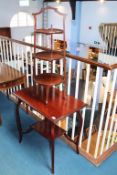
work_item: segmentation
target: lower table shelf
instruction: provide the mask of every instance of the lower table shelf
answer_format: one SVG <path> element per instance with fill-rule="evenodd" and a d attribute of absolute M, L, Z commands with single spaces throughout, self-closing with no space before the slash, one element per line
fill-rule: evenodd
<path fill-rule="evenodd" d="M 52 133 L 54 138 L 53 139 L 55 139 L 65 134 L 65 130 L 64 130 L 55 124 L 51 122 L 48 120 L 44 120 L 40 121 L 33 125 L 32 126 L 33 129 L 46 138 L 50 140 L 52 139 L 52 135 Z M 54 128 L 54 135 L 52 132 L 52 128 Z"/>

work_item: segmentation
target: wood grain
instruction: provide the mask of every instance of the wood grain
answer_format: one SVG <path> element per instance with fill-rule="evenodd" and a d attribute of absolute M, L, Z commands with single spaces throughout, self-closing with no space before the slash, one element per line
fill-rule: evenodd
<path fill-rule="evenodd" d="M 19 71 L 3 63 L 0 63 L 0 90 L 2 90 L 10 88 L 17 85 L 24 84 L 25 84 L 25 75 L 23 74 Z"/>
<path fill-rule="evenodd" d="M 52 73 L 42 73 L 44 74 L 40 74 L 34 77 L 34 81 L 39 84 L 42 85 L 50 86 L 57 85 L 63 82 L 64 81 L 64 77 L 58 74 Z"/>
<path fill-rule="evenodd" d="M 37 87 L 32 87 L 28 88 L 15 92 L 16 97 L 30 106 L 38 112 L 40 113 L 53 122 L 55 122 L 55 123 L 59 120 L 60 120 L 73 113 L 79 111 L 86 105 L 83 101 L 75 99 L 73 96 L 66 96 L 66 98 L 64 98 L 64 92 L 59 90 L 55 88 L 50 88 L 48 102 L 48 104 L 43 103 L 43 102 L 45 99 L 45 94 L 46 88 L 35 86 Z"/>
<path fill-rule="evenodd" d="M 41 60 L 48 61 L 59 60 L 63 58 L 64 57 L 60 54 L 56 52 L 50 51 L 41 51 L 43 52 L 38 52 L 34 54 L 33 55 L 34 58 L 37 58 Z"/>

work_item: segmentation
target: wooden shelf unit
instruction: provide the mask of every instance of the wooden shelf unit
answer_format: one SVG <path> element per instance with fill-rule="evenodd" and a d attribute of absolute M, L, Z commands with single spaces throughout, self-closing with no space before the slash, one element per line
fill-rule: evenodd
<path fill-rule="evenodd" d="M 54 85 L 54 86 L 60 84 L 60 83 L 64 83 L 64 88 L 65 94 L 66 96 L 66 61 L 65 54 L 66 56 L 65 39 L 65 17 L 66 15 L 58 11 L 58 9 L 51 7 L 47 7 L 42 9 L 40 9 L 42 10 L 36 13 L 33 13 L 35 23 L 34 28 L 34 52 L 33 56 L 34 64 L 34 74 L 33 72 L 34 78 L 34 82 L 39 85 L 48 86 L 46 94 L 45 104 L 46 103 L 47 105 L 48 101 L 48 92 L 50 87 Z M 59 29 L 55 28 L 51 25 L 51 27 L 49 28 L 38 28 L 37 23 L 37 16 L 44 13 L 46 11 L 48 11 L 49 10 L 53 11 L 62 17 L 63 25 L 63 29 Z M 36 48 L 37 34 L 45 35 L 49 35 L 50 37 L 51 44 L 50 45 L 50 51 L 46 51 L 36 52 Z M 44 72 L 44 74 L 39 73 L 37 76 L 35 73 L 35 59 L 37 59 L 50 62 L 51 63 L 50 65 L 51 69 L 48 74 Z M 62 52 L 58 53 L 60 52 L 53 51 L 54 44 L 53 35 L 57 35 L 55 34 L 61 34 L 63 35 L 63 39 L 64 45 Z M 53 73 L 53 66 L 52 62 L 55 60 L 61 60 L 59 59 L 63 59 L 63 63 L 64 71 L 63 75 L 61 75 L 57 73 Z"/>

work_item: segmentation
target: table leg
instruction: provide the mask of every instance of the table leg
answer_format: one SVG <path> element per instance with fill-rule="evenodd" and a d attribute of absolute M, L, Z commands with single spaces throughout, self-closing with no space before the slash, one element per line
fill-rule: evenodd
<path fill-rule="evenodd" d="M 66 58 L 64 58 L 64 99 L 66 99 L 67 93 L 67 84 L 66 71 Z"/>
<path fill-rule="evenodd" d="M 8 99 L 9 99 L 9 94 L 8 90 L 6 90 L 6 94 Z"/>
<path fill-rule="evenodd" d="M 80 112 L 80 111 L 77 112 L 78 124 L 78 130 L 77 135 L 74 140 L 70 139 L 72 138 L 68 136 L 69 135 L 65 133 L 64 136 L 70 141 L 75 144 L 76 148 L 76 152 L 79 153 L 79 151 L 78 147 L 80 135 L 82 127 L 82 122 L 83 122 L 81 113 Z"/>
<path fill-rule="evenodd" d="M 79 151 L 78 147 L 80 135 L 82 127 L 82 122 L 83 122 L 81 113 L 80 112 L 80 111 L 77 112 L 78 124 L 78 132 L 76 140 L 76 150 L 78 154 L 79 152 Z"/>
<path fill-rule="evenodd" d="M 55 130 L 53 122 L 51 125 L 51 150 L 52 148 L 51 153 L 51 160 L 52 170 L 53 175 L 54 173 L 54 149 L 55 145 L 54 141 L 55 135 Z"/>
<path fill-rule="evenodd" d="M 22 89 L 27 87 L 26 83 L 27 85 L 26 80 L 26 75 L 23 79 L 23 83 L 21 85 Z"/>
<path fill-rule="evenodd" d="M 45 104 L 48 104 L 49 92 L 49 88 L 51 87 L 47 86 L 45 87 L 46 89 L 46 99 L 45 97 L 46 101 L 45 99 Z"/>
<path fill-rule="evenodd" d="M 16 107 L 16 123 L 18 131 L 19 136 L 19 140 L 20 144 L 22 140 L 22 128 L 20 118 L 19 112 L 19 108 L 21 103 L 21 100 L 18 100 Z"/>

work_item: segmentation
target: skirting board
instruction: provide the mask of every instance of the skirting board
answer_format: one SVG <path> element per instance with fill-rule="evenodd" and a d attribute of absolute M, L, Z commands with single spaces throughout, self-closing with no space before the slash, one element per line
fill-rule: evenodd
<path fill-rule="evenodd" d="M 105 160 L 110 156 L 111 156 L 113 152 L 117 150 L 117 144 L 116 142 L 113 146 L 106 151 L 100 156 L 99 156 L 95 159 L 92 154 L 87 153 L 85 149 L 79 147 L 79 153 L 93 164 L 96 166 L 98 166 Z M 75 150 L 76 150 L 76 149 L 75 145 L 66 139 L 67 138 L 62 137 L 63 140 L 71 147 Z"/>

